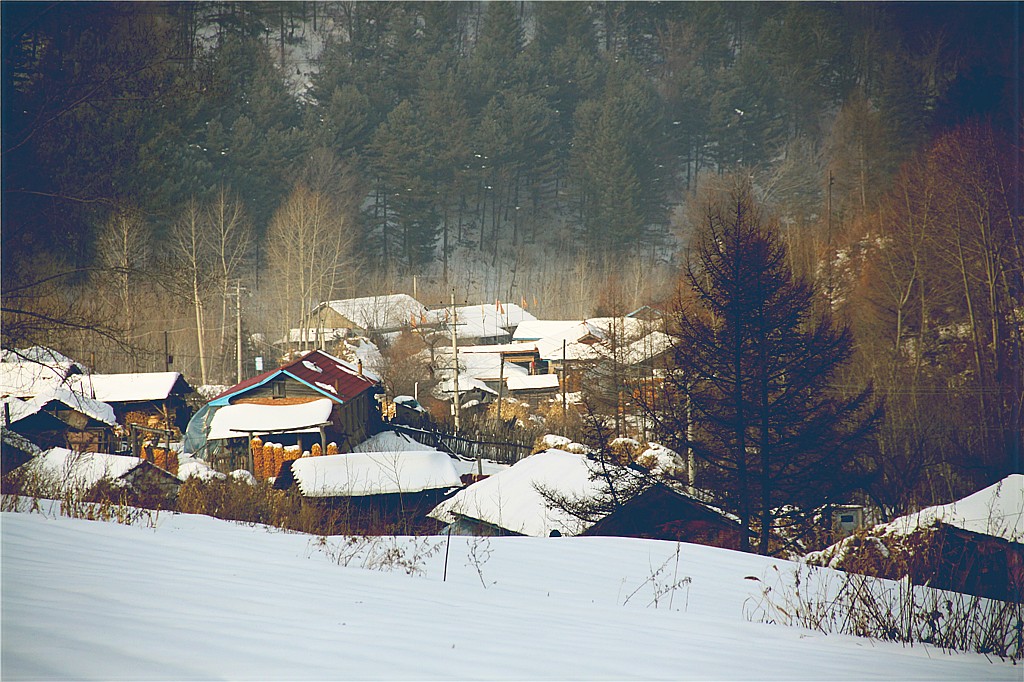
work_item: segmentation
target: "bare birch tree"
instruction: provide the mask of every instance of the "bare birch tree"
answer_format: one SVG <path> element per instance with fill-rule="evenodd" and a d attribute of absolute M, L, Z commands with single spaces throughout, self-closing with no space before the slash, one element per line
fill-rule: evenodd
<path fill-rule="evenodd" d="M 202 384 L 207 384 L 209 379 L 206 350 L 204 341 L 206 323 L 205 319 L 204 300 L 211 270 L 208 246 L 206 239 L 203 211 L 193 197 L 186 206 L 182 214 L 172 228 L 170 243 L 173 267 L 178 273 L 176 280 L 183 293 L 187 295 L 195 312 L 196 334 Z"/>
<path fill-rule="evenodd" d="M 135 290 L 139 274 L 149 263 L 152 251 L 152 230 L 139 211 L 131 207 L 118 207 L 100 231 L 97 247 L 101 264 L 110 273 L 118 318 L 122 321 L 119 326 L 124 330 L 124 346 L 132 346 L 136 327 Z"/>
<path fill-rule="evenodd" d="M 240 278 L 241 271 L 248 257 L 253 244 L 251 224 L 240 201 L 222 185 L 216 197 L 205 213 L 207 225 L 206 236 L 212 250 L 213 269 L 218 286 L 221 306 L 219 343 L 220 371 L 222 375 L 228 375 L 227 329 L 233 326 L 228 323 L 228 303 L 233 291 L 232 283 Z"/>
<path fill-rule="evenodd" d="M 310 316 L 318 304 L 331 298 L 344 282 L 345 276 L 352 271 L 353 261 L 351 257 L 353 238 L 350 223 L 333 199 L 324 193 L 311 190 L 300 183 L 277 211 L 268 229 L 266 250 L 272 271 L 272 297 L 275 303 L 276 313 L 286 335 L 294 323 L 301 329 L 299 340 L 305 346 L 315 339 L 309 337 Z"/>

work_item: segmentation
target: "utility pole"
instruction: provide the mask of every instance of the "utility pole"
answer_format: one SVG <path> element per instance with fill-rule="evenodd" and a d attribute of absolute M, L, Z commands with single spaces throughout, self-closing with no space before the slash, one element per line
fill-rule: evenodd
<path fill-rule="evenodd" d="M 165 330 L 163 334 L 164 346 L 164 371 L 167 372 L 169 371 L 170 362 L 169 347 L 168 331 Z"/>
<path fill-rule="evenodd" d="M 566 339 L 563 338 L 563 346 L 561 374 L 562 374 L 562 426 L 563 424 L 562 435 L 565 436 L 567 429 L 567 388 L 566 381 L 567 377 L 566 358 Z"/>
<path fill-rule="evenodd" d="M 237 372 L 237 383 L 241 383 L 242 379 L 242 346 L 241 323 L 241 293 L 240 280 L 236 280 L 236 290 L 235 294 L 236 300 L 236 338 Z"/>
<path fill-rule="evenodd" d="M 457 435 L 460 428 L 460 406 L 459 383 L 458 344 L 457 343 L 457 314 L 455 304 L 455 290 L 453 287 L 451 296 L 452 314 L 452 337 L 454 372 L 454 390 L 453 409 L 455 429 Z"/>
<path fill-rule="evenodd" d="M 504 384 L 504 355 L 499 351 L 499 380 L 498 399 L 497 416 L 500 428 L 502 422 L 502 404 Z"/>

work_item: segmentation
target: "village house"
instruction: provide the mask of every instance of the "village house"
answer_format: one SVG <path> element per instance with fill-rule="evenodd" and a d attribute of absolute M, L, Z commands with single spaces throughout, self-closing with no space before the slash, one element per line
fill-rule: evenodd
<path fill-rule="evenodd" d="M 194 390 L 178 372 L 153 372 L 151 373 L 91 374 L 81 375 L 78 379 L 79 390 L 84 394 L 106 403 L 112 407 L 118 422 L 123 425 L 133 424 L 171 430 L 180 434 L 187 425 L 191 414 L 185 399 Z"/>
<path fill-rule="evenodd" d="M 97 452 L 87 452 L 59 447 L 46 450 L 15 470 L 16 475 L 21 477 L 30 485 L 58 499 L 67 493 L 82 494 L 105 482 L 115 489 L 150 502 L 170 502 L 176 497 L 181 481 L 175 476 L 145 460 L 138 457 Z"/>
<path fill-rule="evenodd" d="M 429 311 L 421 322 L 421 326 L 435 329 L 439 333 L 450 337 L 453 320 L 459 343 L 466 346 L 504 344 L 511 340 L 513 331 L 523 323 L 535 321 L 535 317 L 519 305 L 497 301 L 493 304 L 484 304 L 457 306 L 453 318 L 451 308 L 441 308 Z"/>
<path fill-rule="evenodd" d="M 347 452 L 380 429 L 381 419 L 376 397 L 380 390 L 378 377 L 363 368 L 319 350 L 314 350 L 293 361 L 255 376 L 227 389 L 198 411 L 187 427 L 184 446 L 185 451 L 212 462 L 220 469 L 246 468 L 253 472 L 249 442 L 253 436 L 273 436 L 280 444 L 298 447 L 300 453 L 316 444 L 325 453 L 330 442 L 341 452 Z"/>
<path fill-rule="evenodd" d="M 78 381 L 85 370 L 83 366 L 60 353 L 44 347 L 33 347 L 14 351 L 4 350 L 0 365 L 0 400 L 2 404 L 2 427 L 21 436 L 37 447 L 46 448 L 64 446 L 93 451 L 108 449 L 112 443 L 116 418 L 110 406 L 81 393 L 78 388 Z M 11 451 L 13 445 L 8 443 L 7 449 Z"/>
<path fill-rule="evenodd" d="M 809 554 L 805 559 L 807 563 L 897 580 L 907 578 L 915 584 L 1018 603 L 1024 600 L 1024 474 L 1013 474 L 960 500 L 927 508 L 860 531 L 823 550 Z"/>
<path fill-rule="evenodd" d="M 602 485 L 593 475 L 594 463 L 584 454 L 556 449 L 549 450 L 526 457 L 510 467 L 469 485 L 435 507 L 428 516 L 451 526 L 451 532 L 472 535 L 525 535 L 537 537 L 580 535 L 608 535 L 685 541 L 724 547 L 738 547 L 741 529 L 737 521 L 720 511 L 663 484 L 656 484 L 595 523 L 585 521 L 554 504 L 541 491 L 579 500 L 597 499 L 602 493 Z"/>
<path fill-rule="evenodd" d="M 414 441 L 407 436 L 390 431 L 384 431 L 356 446 L 353 452 L 327 455 L 299 457 L 283 466 L 274 484 L 277 489 L 295 489 L 303 496 L 335 508 L 342 507 L 348 511 L 349 523 L 366 531 L 394 531 L 406 533 L 423 527 L 426 514 L 450 492 L 462 484 L 455 460 L 447 454 Z"/>

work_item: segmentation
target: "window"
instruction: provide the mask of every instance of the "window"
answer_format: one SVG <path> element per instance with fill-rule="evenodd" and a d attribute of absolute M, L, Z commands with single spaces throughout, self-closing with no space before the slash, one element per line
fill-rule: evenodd
<path fill-rule="evenodd" d="M 276 398 L 281 398 L 286 397 L 286 381 L 275 381 L 272 383 L 273 397 Z"/>

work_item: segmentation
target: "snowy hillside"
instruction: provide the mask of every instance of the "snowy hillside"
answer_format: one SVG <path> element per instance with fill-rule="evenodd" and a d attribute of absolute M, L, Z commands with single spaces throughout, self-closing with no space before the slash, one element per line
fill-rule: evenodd
<path fill-rule="evenodd" d="M 418 539 L 417 547 L 434 553 L 420 561 L 403 539 L 413 572 L 369 570 L 365 556 L 342 566 L 331 559 L 352 549 L 330 538 L 327 552 L 308 536 L 239 525 L 200 516 L 160 515 L 155 528 L 47 517 L 39 514 L 3 513 L 2 679 L 589 679 L 1020 679 L 1020 668 L 973 654 L 949 655 L 924 646 L 909 647 L 750 622 L 743 615 L 745 604 L 760 584 L 746 576 L 764 576 L 786 563 L 707 547 L 683 545 L 676 570 L 674 543 L 610 538 L 452 538 L 445 583 L 443 538 Z M 673 582 L 673 575 L 693 581 L 652 603 L 652 585 Z M 379 558 L 396 540 L 382 538 L 372 553 Z M 648 580 L 664 564 L 667 570 Z"/>

